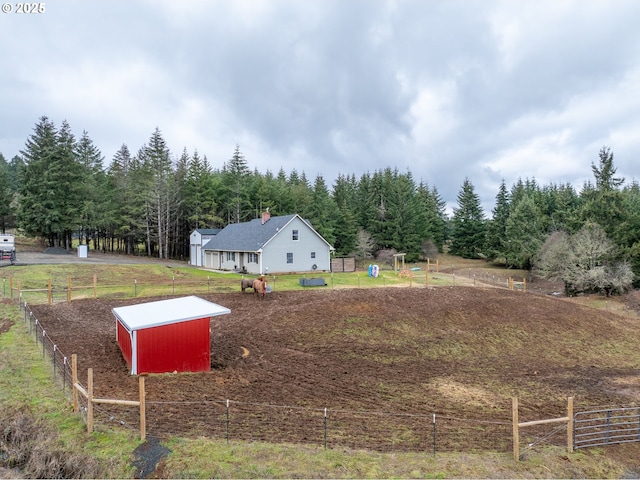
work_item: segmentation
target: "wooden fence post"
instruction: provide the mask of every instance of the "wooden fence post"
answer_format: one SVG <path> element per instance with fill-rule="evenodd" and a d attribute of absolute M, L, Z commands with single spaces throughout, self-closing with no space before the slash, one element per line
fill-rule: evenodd
<path fill-rule="evenodd" d="M 523 422 L 518 422 L 518 399 L 514 397 L 512 398 L 513 420 L 513 438 L 514 458 L 517 462 L 519 459 L 519 428 L 524 427 L 563 422 L 567 422 L 567 449 L 570 454 L 573 450 L 573 397 L 568 397 L 567 404 L 567 416 L 556 418 Z"/>
<path fill-rule="evenodd" d="M 87 392 L 87 432 L 92 434 L 93 428 L 93 369 L 89 367 L 88 371 Z"/>
<path fill-rule="evenodd" d="M 574 437 L 573 439 L 574 429 L 574 407 L 573 403 L 574 397 L 568 397 L 567 410 L 567 416 L 568 420 L 567 425 L 567 448 L 569 453 L 573 452 L 573 445 Z"/>
<path fill-rule="evenodd" d="M 73 398 L 73 409 L 74 413 L 78 413 L 79 408 L 78 395 L 78 391 L 76 387 L 75 387 L 78 381 L 77 370 L 77 354 L 73 353 L 72 356 L 72 376 Z"/>
<path fill-rule="evenodd" d="M 140 412 L 140 433 L 141 441 L 145 441 L 146 437 L 146 400 L 145 379 L 145 375 L 139 375 L 139 390 Z"/>
<path fill-rule="evenodd" d="M 514 460 L 519 461 L 519 431 L 518 408 L 518 398 L 513 396 L 512 401 L 512 406 L 513 428 L 513 448 Z"/>

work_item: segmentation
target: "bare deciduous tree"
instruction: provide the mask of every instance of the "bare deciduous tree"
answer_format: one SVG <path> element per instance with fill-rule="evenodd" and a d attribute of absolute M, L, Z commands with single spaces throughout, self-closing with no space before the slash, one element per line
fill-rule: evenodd
<path fill-rule="evenodd" d="M 372 237 L 368 232 L 363 229 L 358 229 L 355 245 L 355 255 L 357 258 L 364 259 L 372 258 L 376 246 L 374 241 Z"/>
<path fill-rule="evenodd" d="M 628 262 L 616 261 L 616 246 L 606 235 L 603 229 L 598 224 L 587 224 L 572 237 L 563 232 L 557 232 L 549 237 L 540 251 L 536 264 L 536 271 L 543 278 L 551 280 L 562 280 L 565 285 L 565 290 L 568 295 L 584 292 L 602 292 L 608 295 L 622 293 L 631 287 L 633 279 L 633 272 Z"/>

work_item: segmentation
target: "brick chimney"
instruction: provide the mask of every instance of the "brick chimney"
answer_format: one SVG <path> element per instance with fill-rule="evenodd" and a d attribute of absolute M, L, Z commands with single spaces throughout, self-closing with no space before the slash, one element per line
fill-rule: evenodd
<path fill-rule="evenodd" d="M 262 224 L 264 225 L 270 218 L 270 214 L 268 208 L 267 208 L 265 212 L 262 213 Z"/>

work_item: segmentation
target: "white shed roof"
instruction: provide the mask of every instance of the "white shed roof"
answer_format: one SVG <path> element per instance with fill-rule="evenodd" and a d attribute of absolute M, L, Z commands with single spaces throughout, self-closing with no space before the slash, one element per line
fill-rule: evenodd
<path fill-rule="evenodd" d="M 185 297 L 114 308 L 112 312 L 124 325 L 130 331 L 185 321 L 231 313 L 230 309 L 194 296 Z"/>

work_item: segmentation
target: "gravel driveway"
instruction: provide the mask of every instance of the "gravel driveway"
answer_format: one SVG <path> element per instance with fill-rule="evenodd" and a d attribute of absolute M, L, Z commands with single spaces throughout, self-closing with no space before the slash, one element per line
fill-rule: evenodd
<path fill-rule="evenodd" d="M 174 267 L 188 266 L 188 261 L 181 261 L 117 254 L 104 253 L 93 251 L 89 251 L 87 257 L 79 257 L 76 252 L 70 253 L 63 249 L 47 249 L 41 252 L 35 251 L 17 251 L 15 265 L 54 264 L 76 263 L 79 264 L 143 264 L 158 263 Z M 0 266 L 6 266 L 10 265 L 9 261 L 1 261 Z"/>

